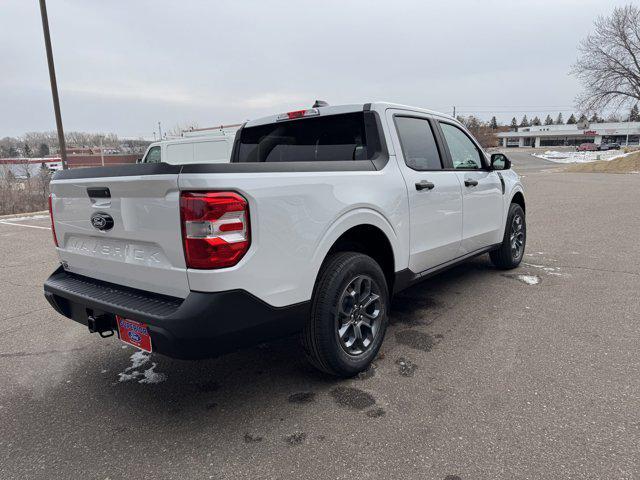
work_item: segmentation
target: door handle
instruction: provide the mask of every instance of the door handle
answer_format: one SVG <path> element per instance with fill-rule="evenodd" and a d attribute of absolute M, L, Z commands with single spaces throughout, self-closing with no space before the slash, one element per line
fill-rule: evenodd
<path fill-rule="evenodd" d="M 466 187 L 476 186 L 478 185 L 478 181 L 477 180 L 465 179 L 464 183 Z"/>
<path fill-rule="evenodd" d="M 421 181 L 416 183 L 415 186 L 416 190 L 420 191 L 426 189 L 430 190 L 434 188 L 435 187 L 434 183 L 424 180 Z"/>

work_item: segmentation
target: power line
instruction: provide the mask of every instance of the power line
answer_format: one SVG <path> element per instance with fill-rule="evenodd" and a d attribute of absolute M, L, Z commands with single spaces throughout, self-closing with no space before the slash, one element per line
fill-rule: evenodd
<path fill-rule="evenodd" d="M 574 106 L 562 105 L 458 105 L 459 107 L 468 108 L 571 108 L 575 108 Z"/>
<path fill-rule="evenodd" d="M 535 113 L 548 112 L 552 109 L 542 109 L 538 110 L 532 109 L 525 110 L 456 110 L 457 113 L 531 113 Z M 564 111 L 571 111 L 571 109 L 553 109 L 557 111 L 559 110 Z"/>

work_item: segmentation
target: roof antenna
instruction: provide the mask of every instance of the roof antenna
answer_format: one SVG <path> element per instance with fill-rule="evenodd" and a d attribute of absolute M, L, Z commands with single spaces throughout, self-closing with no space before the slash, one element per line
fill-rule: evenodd
<path fill-rule="evenodd" d="M 325 101 L 321 100 L 320 100 L 315 100 L 315 102 L 312 107 L 312 108 L 325 107 L 330 105 Z"/>

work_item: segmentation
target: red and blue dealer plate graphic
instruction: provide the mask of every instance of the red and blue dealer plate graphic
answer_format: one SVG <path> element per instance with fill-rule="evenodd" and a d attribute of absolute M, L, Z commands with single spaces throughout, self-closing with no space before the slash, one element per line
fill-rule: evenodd
<path fill-rule="evenodd" d="M 151 339 L 148 328 L 146 324 L 123 318 L 124 317 L 116 316 L 119 338 L 124 342 L 148 352 L 152 351 Z"/>

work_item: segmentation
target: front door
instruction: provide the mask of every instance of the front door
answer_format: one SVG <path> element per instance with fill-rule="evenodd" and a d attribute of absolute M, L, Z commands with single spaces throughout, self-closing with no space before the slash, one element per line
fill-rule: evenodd
<path fill-rule="evenodd" d="M 409 269 L 415 273 L 419 273 L 447 262 L 455 258 L 460 247 L 462 232 L 462 199 L 461 186 L 456 172 L 443 170 L 443 159 L 435 139 L 435 131 L 436 125 L 432 119 L 411 113 L 389 110 L 387 116 L 393 142 L 397 156 L 397 162 L 405 181 L 408 193 L 410 216 L 410 250 Z"/>
<path fill-rule="evenodd" d="M 487 160 L 479 146 L 474 142 L 466 132 L 452 123 L 439 122 L 451 160 L 452 165 L 460 181 L 463 195 L 463 226 L 462 241 L 459 256 L 464 255 L 501 242 L 504 223 L 503 214 L 504 209 L 502 185 L 498 172 L 489 170 Z"/>

